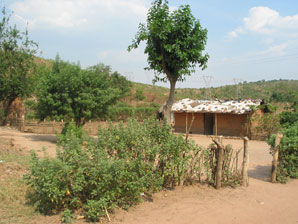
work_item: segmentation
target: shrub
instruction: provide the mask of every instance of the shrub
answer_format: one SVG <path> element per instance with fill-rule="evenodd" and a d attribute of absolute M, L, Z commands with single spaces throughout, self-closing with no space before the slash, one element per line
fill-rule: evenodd
<path fill-rule="evenodd" d="M 146 98 L 144 94 L 144 91 L 139 89 L 136 90 L 135 99 L 136 97 L 137 101 L 141 101 L 145 99 Z"/>
<path fill-rule="evenodd" d="M 191 162 L 191 156 L 197 149 L 193 143 L 187 141 L 181 136 L 176 136 L 170 132 L 171 127 L 165 123 L 160 125 L 158 121 L 151 119 L 140 123 L 135 120 L 129 120 L 126 126 L 122 123 L 118 125 L 110 124 L 107 129 L 98 128 L 98 142 L 84 134 L 83 135 L 80 128 L 72 122 L 65 128 L 65 132 L 59 137 L 58 149 L 56 158 L 50 158 L 46 155 L 42 158 L 38 158 L 36 154 L 32 152 L 30 171 L 25 177 L 26 183 L 31 187 L 33 194 L 31 198 L 40 212 L 47 214 L 56 211 L 64 211 L 65 217 L 69 217 L 69 210 L 83 208 L 89 221 L 97 221 L 99 217 L 105 214 L 105 210 L 110 211 L 116 207 L 127 208 L 141 200 L 142 193 L 146 192 L 150 193 L 165 187 L 182 184 L 187 177 L 196 175 L 188 175 L 188 167 Z"/>
<path fill-rule="evenodd" d="M 279 147 L 280 147 L 279 156 L 278 177 L 278 181 L 285 183 L 289 177 L 292 178 L 298 178 L 298 122 L 297 122 L 285 130 L 283 134 L 284 134 L 280 144 Z"/>
<path fill-rule="evenodd" d="M 142 121 L 151 117 L 155 115 L 155 114 L 158 110 L 160 106 L 159 104 L 151 103 L 153 104 L 147 106 L 141 105 L 143 106 L 140 105 L 136 107 L 132 107 L 131 105 L 124 103 L 119 103 L 115 105 L 110 107 L 109 108 L 108 112 L 109 111 L 105 117 L 105 119 L 108 119 L 114 121 L 125 121 L 132 117 L 136 118 L 138 120 Z"/>
<path fill-rule="evenodd" d="M 61 221 L 65 223 L 71 223 L 73 218 L 73 214 L 71 210 L 67 209 L 63 212 L 62 216 Z"/>
<path fill-rule="evenodd" d="M 292 125 L 293 124 L 298 121 L 298 112 L 283 112 L 281 113 L 280 114 L 280 124 L 284 127 L 288 127 Z"/>
<path fill-rule="evenodd" d="M 26 183 L 30 186 L 32 191 L 31 198 L 40 212 L 47 214 L 56 211 L 64 211 L 62 218 L 65 223 L 69 221 L 74 210 L 82 208 L 88 221 L 96 221 L 108 211 L 118 207 L 126 209 L 142 200 L 142 194 L 156 192 L 164 187 L 172 187 L 197 181 L 206 176 L 209 183 L 214 183 L 215 159 L 215 150 L 206 149 L 202 147 L 198 147 L 191 141 L 184 139 L 182 135 L 176 136 L 171 131 L 171 127 L 165 122 L 161 124 L 157 120 L 149 119 L 141 123 L 134 119 L 129 119 L 125 125 L 122 121 L 117 125 L 110 124 L 106 129 L 98 128 L 98 137 L 97 141 L 82 132 L 81 127 L 77 127 L 73 121 L 67 125 L 62 134 L 58 136 L 58 148 L 56 158 L 50 158 L 46 155 L 42 158 L 38 158 L 36 154 L 32 152 L 30 171 L 25 177 Z M 223 173 L 224 181 L 231 185 L 236 181 L 230 168 L 232 150 L 230 147 L 225 156 L 227 161 Z"/>

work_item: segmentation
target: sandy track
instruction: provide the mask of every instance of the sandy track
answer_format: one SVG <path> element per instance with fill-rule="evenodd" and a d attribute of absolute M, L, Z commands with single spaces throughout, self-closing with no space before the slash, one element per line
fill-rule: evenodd
<path fill-rule="evenodd" d="M 20 149 L 27 154 L 28 153 L 33 149 L 36 151 L 39 156 L 43 155 L 42 149 L 45 148 L 47 149 L 47 153 L 53 158 L 56 154 L 56 143 L 57 139 L 55 135 L 43 134 L 25 133 L 19 132 L 19 131 L 12 128 L 6 127 L 0 127 L 0 138 L 7 139 L 11 142 L 13 148 Z"/>
<path fill-rule="evenodd" d="M 135 224 L 139 223 L 148 224 L 166 223 L 177 224 L 200 223 L 229 223 L 256 223 L 260 224 L 273 223 L 298 223 L 298 180 L 291 180 L 287 185 L 279 184 L 273 184 L 269 182 L 270 178 L 272 156 L 269 153 L 269 147 L 265 142 L 257 141 L 249 141 L 250 169 L 249 168 L 250 184 L 248 188 L 241 187 L 236 189 L 224 188 L 218 191 L 211 187 L 205 186 L 193 186 L 178 188 L 173 191 L 161 192 L 153 196 L 153 202 L 146 202 L 135 207 L 128 212 L 123 212 L 114 216 L 114 224 Z M 192 139 L 197 143 L 204 146 L 210 145 L 211 141 L 210 137 L 192 135 Z M 243 141 L 235 139 L 224 139 L 223 144 L 232 144 L 235 149 L 243 148 Z"/>
<path fill-rule="evenodd" d="M 298 223 L 298 180 L 291 180 L 287 185 L 279 184 L 273 184 L 269 182 L 272 157 L 270 155 L 268 151 L 268 146 L 265 142 L 257 141 L 249 141 L 250 169 L 249 168 L 250 184 L 248 188 L 239 187 L 235 189 L 229 188 L 224 188 L 218 191 L 211 187 L 198 185 L 185 187 L 181 187 L 171 191 L 163 191 L 158 193 L 153 196 L 153 200 L 144 202 L 128 211 L 119 210 L 112 216 L 114 224 L 146 224 L 169 223 L 173 224 L 202 223 L 265 223 Z M 21 148 L 26 154 L 32 149 L 37 150 L 38 154 L 42 155 L 41 149 L 45 146 L 50 156 L 55 156 L 55 145 L 56 139 L 55 135 L 45 135 L 25 133 L 21 133 L 10 128 L 0 127 L 0 138 L 9 139 L 15 148 Z M 211 141 L 210 137 L 193 135 L 191 137 L 198 144 L 205 146 L 209 145 Z M 243 147 L 243 140 L 231 139 L 224 139 L 224 144 L 232 144 L 235 149 Z M 59 223 L 57 216 L 44 218 L 32 223 Z"/>

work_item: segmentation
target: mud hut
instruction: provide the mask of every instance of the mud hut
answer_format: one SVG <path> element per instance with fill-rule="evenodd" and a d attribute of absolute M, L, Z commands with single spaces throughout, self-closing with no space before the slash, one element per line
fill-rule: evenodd
<path fill-rule="evenodd" d="M 204 100 L 199 100 L 183 99 L 173 105 L 171 112 L 172 123 L 174 124 L 174 128 L 176 132 L 185 133 L 190 126 L 191 122 L 192 122 L 190 133 L 197 134 L 232 136 L 251 136 L 250 131 L 251 125 L 250 119 L 256 111 L 258 113 L 263 113 L 253 109 L 260 105 L 262 101 L 260 100 L 253 100 L 249 99 L 243 100 L 231 100 L 227 101 L 219 100 L 212 101 Z"/>

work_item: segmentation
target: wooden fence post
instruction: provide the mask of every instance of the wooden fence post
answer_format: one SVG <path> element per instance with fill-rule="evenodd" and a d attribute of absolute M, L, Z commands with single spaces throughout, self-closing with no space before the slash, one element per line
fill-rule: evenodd
<path fill-rule="evenodd" d="M 278 165 L 279 149 L 279 145 L 281 140 L 283 136 L 283 135 L 279 133 L 276 135 L 275 144 L 275 145 L 273 149 L 273 155 L 272 168 L 272 172 L 271 179 L 272 183 L 276 183 L 277 181 L 277 171 Z"/>
<path fill-rule="evenodd" d="M 23 132 L 24 132 L 25 128 L 25 114 L 23 114 L 21 115 L 20 124 L 20 131 Z"/>
<path fill-rule="evenodd" d="M 248 143 L 249 139 L 246 137 L 244 137 L 244 151 L 243 155 L 242 172 L 242 186 L 246 186 L 246 188 L 249 184 L 248 169 L 249 160 L 248 147 Z"/>
<path fill-rule="evenodd" d="M 212 139 L 213 141 L 217 146 L 217 157 L 216 174 L 215 179 L 216 177 L 215 184 L 216 190 L 221 188 L 222 177 L 222 173 L 224 154 L 224 147 L 222 143 L 222 136 L 220 136 L 217 141 L 217 139 Z"/>
<path fill-rule="evenodd" d="M 193 124 L 195 118 L 194 113 L 192 113 L 192 117 L 191 122 L 189 128 L 188 125 L 188 120 L 186 117 L 186 137 L 185 138 L 187 143 L 189 135 L 189 134 Z"/>

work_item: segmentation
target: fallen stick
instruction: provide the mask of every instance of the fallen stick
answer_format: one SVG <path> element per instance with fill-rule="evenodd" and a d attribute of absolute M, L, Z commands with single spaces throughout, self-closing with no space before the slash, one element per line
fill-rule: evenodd
<path fill-rule="evenodd" d="M 105 211 L 106 214 L 109 221 L 110 223 L 111 221 L 111 220 L 108 212 L 106 208 L 107 207 L 104 207 Z"/>

